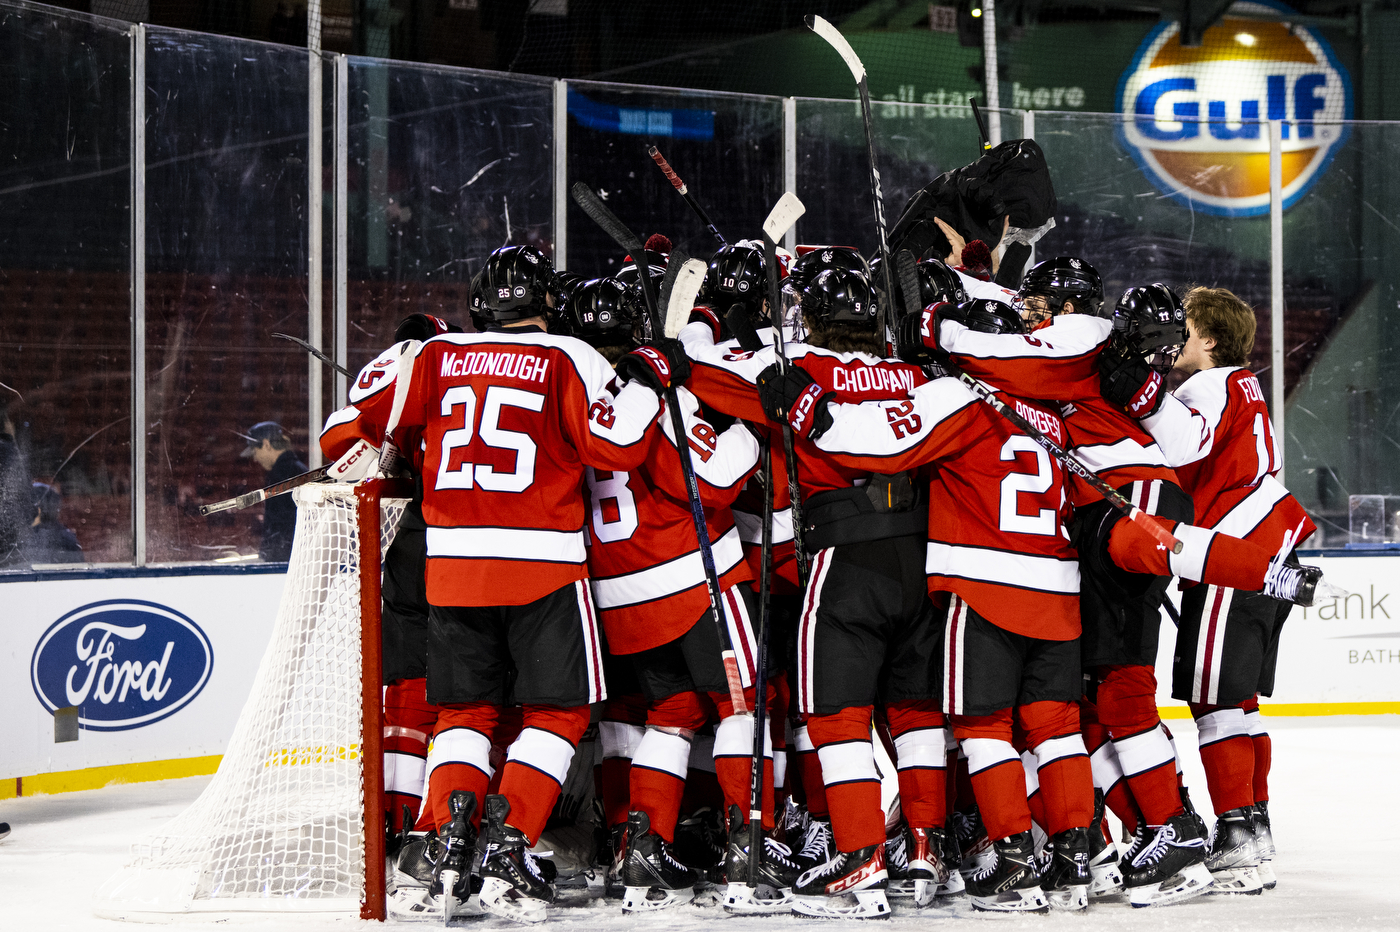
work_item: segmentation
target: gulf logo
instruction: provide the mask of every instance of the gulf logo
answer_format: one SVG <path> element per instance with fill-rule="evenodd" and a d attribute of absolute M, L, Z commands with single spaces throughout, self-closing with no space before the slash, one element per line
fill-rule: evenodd
<path fill-rule="evenodd" d="M 1266 120 L 1283 120 L 1282 178 L 1285 208 L 1292 205 L 1316 182 L 1346 138 L 1348 129 L 1335 123 L 1352 117 L 1352 93 L 1349 78 L 1324 40 L 1310 29 L 1251 17 L 1291 12 L 1281 5 L 1251 2 L 1234 4 L 1224 19 L 1205 31 L 1201 47 L 1182 47 L 1177 23 L 1164 23 L 1148 35 L 1119 84 L 1116 109 L 1125 116 L 1119 136 L 1157 189 L 1192 208 L 1220 216 L 1247 216 L 1267 213 L 1269 206 L 1268 130 Z"/>

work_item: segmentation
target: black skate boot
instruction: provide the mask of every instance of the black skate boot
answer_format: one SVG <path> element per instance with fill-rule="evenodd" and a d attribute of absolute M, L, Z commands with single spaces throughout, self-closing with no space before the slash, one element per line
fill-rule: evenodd
<path fill-rule="evenodd" d="M 891 912 L 887 896 L 888 876 L 884 844 L 875 844 L 850 853 L 838 852 L 834 858 L 803 873 L 794 891 L 792 907 L 797 914 L 824 918 L 888 918 Z"/>
<path fill-rule="evenodd" d="M 886 838 L 884 845 L 884 857 L 887 874 L 886 895 L 888 900 L 903 899 L 912 899 L 914 895 L 914 881 L 909 877 L 908 862 L 906 855 L 906 840 L 903 833 L 904 823 L 901 821 L 895 834 Z"/>
<path fill-rule="evenodd" d="M 1263 884 L 1258 871 L 1259 860 L 1251 809 L 1244 806 L 1218 815 L 1205 863 L 1214 881 L 1211 894 L 1238 894 L 1257 895 L 1263 892 Z"/>
<path fill-rule="evenodd" d="M 960 854 L 959 870 L 966 881 L 971 875 L 989 864 L 992 858 L 992 841 L 988 836 L 977 807 L 965 812 L 955 810 L 952 814 L 953 829 L 956 833 Z"/>
<path fill-rule="evenodd" d="M 1094 820 L 1087 833 L 1089 847 L 1091 879 L 1088 896 L 1095 898 L 1110 896 L 1122 892 L 1123 880 L 1119 864 L 1119 855 L 1116 844 L 1107 838 L 1104 831 L 1105 798 L 1102 789 L 1095 788 Z"/>
<path fill-rule="evenodd" d="M 951 876 L 959 874 L 944 859 L 946 830 L 940 827 L 914 828 L 906 825 L 903 830 L 903 850 L 907 865 L 907 878 L 912 884 L 915 905 L 921 907 L 931 905 L 939 895 L 952 895 L 939 892 L 947 889 Z"/>
<path fill-rule="evenodd" d="M 831 822 L 829 817 L 809 817 L 803 835 L 798 839 L 800 847 L 795 848 L 794 860 L 804 872 L 835 857 L 837 853 Z"/>
<path fill-rule="evenodd" d="M 736 913 L 756 913 L 787 912 L 791 906 L 793 886 L 801 871 L 792 859 L 790 848 L 764 837 L 764 849 L 760 852 L 759 881 L 757 888 L 747 886 L 750 858 L 750 825 L 742 821 L 742 812 L 738 805 L 731 805 L 729 812 L 729 833 L 725 864 L 726 882 L 724 900 L 725 910 Z"/>
<path fill-rule="evenodd" d="M 553 899 L 553 892 L 534 856 L 528 852 L 529 842 L 523 833 L 505 822 L 510 810 L 508 799 L 501 795 L 488 795 L 481 839 L 482 848 L 480 905 L 483 911 L 519 922 L 540 922 L 546 918 L 546 907 Z"/>
<path fill-rule="evenodd" d="M 393 893 L 387 899 L 387 910 L 390 918 L 400 921 L 423 921 L 441 917 L 440 885 L 437 889 L 438 896 L 434 896 L 431 889 L 436 881 L 436 865 L 441 855 L 441 846 L 438 835 L 434 830 L 426 833 L 411 833 L 401 845 L 396 861 L 393 879 Z"/>
<path fill-rule="evenodd" d="M 1255 833 L 1256 847 L 1260 863 L 1259 872 L 1263 889 L 1272 890 L 1277 886 L 1277 879 L 1272 865 L 1276 852 L 1272 836 L 1270 819 L 1268 813 L 1268 801 L 1259 801 L 1253 808 L 1253 821 Z"/>
<path fill-rule="evenodd" d="M 1040 886 L 1031 833 L 1027 831 L 993 842 L 991 862 L 967 878 L 966 887 L 975 909 L 987 911 L 1042 911 L 1048 909 L 1048 902 Z"/>
<path fill-rule="evenodd" d="M 694 895 L 694 887 L 701 879 L 699 874 L 673 857 L 668 845 L 660 835 L 652 832 L 647 814 L 639 811 L 629 812 L 626 849 L 621 872 L 624 889 L 623 912 L 653 911 L 690 902 Z"/>
<path fill-rule="evenodd" d="M 964 878 L 960 870 L 961 854 L 957 832 L 953 824 L 943 829 L 940 837 L 942 862 L 948 867 L 948 879 L 935 892 L 935 896 L 941 898 L 963 897 L 966 891 Z"/>
<path fill-rule="evenodd" d="M 442 915 L 444 924 L 449 924 L 454 915 L 477 915 L 480 911 L 477 903 L 471 901 L 472 894 L 479 891 L 479 886 L 474 889 L 471 867 L 477 837 L 470 821 L 477 804 L 475 793 L 454 790 L 449 801 L 449 809 L 453 818 L 440 834 L 441 852 L 434 866 L 434 881 L 429 891 L 432 900 Z"/>
<path fill-rule="evenodd" d="M 1292 565 L 1276 557 L 1266 572 L 1263 593 L 1271 597 L 1306 607 L 1313 606 L 1320 588 L 1328 599 L 1335 593 L 1344 592 L 1323 579 L 1323 569 L 1314 565 Z"/>
<path fill-rule="evenodd" d="M 1096 826 L 1089 828 L 1072 828 L 1050 837 L 1037 861 L 1042 888 L 1052 908 L 1073 911 L 1087 908 L 1092 877 L 1090 866 L 1090 833 L 1098 832 L 1102 838 L 1101 830 Z"/>
<path fill-rule="evenodd" d="M 1191 799 L 1188 787 L 1183 785 L 1178 788 L 1183 807 L 1187 814 L 1191 816 L 1201 837 L 1209 837 L 1209 830 L 1204 819 L 1194 805 Z"/>
<path fill-rule="evenodd" d="M 1146 826 L 1144 836 L 1147 840 L 1140 848 L 1134 843 L 1135 854 L 1123 864 L 1125 886 L 1134 907 L 1168 905 L 1186 900 L 1205 893 L 1212 884 L 1211 874 L 1205 865 L 1206 841 L 1191 813 L 1183 812 L 1155 829 Z"/>

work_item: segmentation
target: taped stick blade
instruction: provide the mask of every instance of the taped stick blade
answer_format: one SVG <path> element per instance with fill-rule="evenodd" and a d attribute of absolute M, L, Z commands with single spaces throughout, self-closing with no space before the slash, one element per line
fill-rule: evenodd
<path fill-rule="evenodd" d="M 576 182 L 571 188 L 571 196 L 575 202 L 620 247 L 635 258 L 644 254 L 642 243 L 635 234 L 623 224 L 603 202 L 599 195 L 582 182 Z"/>
<path fill-rule="evenodd" d="M 778 243 L 788 231 L 805 212 L 805 207 L 794 193 L 786 191 L 771 210 L 762 227 L 765 234 L 772 243 Z"/>
<path fill-rule="evenodd" d="M 690 259 L 685 261 L 674 281 L 667 306 L 667 316 L 664 330 L 667 337 L 675 338 L 687 323 L 706 273 L 706 263 L 699 259 Z"/>
<path fill-rule="evenodd" d="M 863 64 L 845 37 L 829 22 L 820 16 L 812 15 L 807 17 L 806 23 L 808 27 L 832 46 L 841 56 L 850 70 L 855 81 L 860 82 L 865 78 L 866 72 Z"/>

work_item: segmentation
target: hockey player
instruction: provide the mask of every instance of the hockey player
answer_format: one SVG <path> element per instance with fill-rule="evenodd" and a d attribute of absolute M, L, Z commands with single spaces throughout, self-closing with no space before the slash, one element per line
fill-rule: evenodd
<path fill-rule="evenodd" d="M 942 765 L 946 740 L 926 662 L 934 647 L 927 639 L 932 611 L 920 581 L 925 508 L 908 475 L 878 477 L 870 487 L 891 495 L 883 498 L 863 487 L 869 470 L 842 468 L 803 440 L 797 443 L 808 551 L 815 558 L 798 634 L 798 705 L 820 758 L 836 851 L 799 879 L 793 906 L 798 912 L 818 916 L 872 918 L 887 916 L 884 821 L 871 741 L 872 704 L 883 701 L 899 752 L 901 792 L 913 839 L 908 845 L 911 865 L 932 887 L 948 879 L 941 860 L 944 792 Z M 916 367 L 878 359 L 873 289 L 864 275 L 841 267 L 820 271 L 802 293 L 801 305 L 810 343 L 790 348 L 793 366 L 814 369 L 838 384 L 838 396 L 854 399 L 903 397 L 923 377 Z M 784 396 L 778 381 L 758 407 L 753 387 L 776 377 L 774 349 L 735 354 L 714 345 L 718 326 L 692 323 L 681 335 L 695 361 L 691 386 L 718 410 L 751 419 L 781 412 L 801 438 L 810 427 L 810 410 L 800 398 Z M 856 671 L 844 669 L 856 655 L 868 658 Z"/>
<path fill-rule="evenodd" d="M 403 406 L 390 436 L 400 450 L 422 447 L 429 612 L 428 699 L 441 707 L 430 753 L 443 760 L 430 774 L 428 796 L 434 811 L 451 811 L 440 868 L 465 877 L 472 822 L 483 798 L 480 906 L 486 911 L 520 921 L 541 921 L 553 893 L 527 849 L 539 838 L 590 714 L 588 704 L 604 698 L 600 647 L 585 563 L 583 473 L 586 464 L 608 469 L 632 469 L 646 457 L 659 407 L 657 393 L 687 365 L 681 353 L 650 348 L 639 351 L 635 380 L 617 389 L 608 362 L 581 341 L 544 333 L 553 275 L 548 259 L 532 247 L 509 247 L 493 252 L 482 272 L 483 300 L 476 311 L 492 328 L 483 334 L 447 334 L 425 343 L 413 363 L 412 380 L 397 387 L 394 407 Z M 510 747 L 497 795 L 485 796 L 490 777 L 489 738 L 507 699 L 523 706 L 524 729 Z"/>
<path fill-rule="evenodd" d="M 1157 715 L 1154 672 L 1161 601 L 1171 574 L 1257 590 L 1269 586 L 1277 596 L 1311 599 L 1300 574 L 1252 543 L 1188 525 L 1194 508 L 1153 439 L 1132 419 L 1100 396 L 1097 359 L 1115 325 L 1139 342 L 1150 336 L 1153 350 L 1171 345 L 1173 328 L 1181 329 L 1185 317 L 1174 294 L 1162 284 L 1126 292 L 1110 320 L 1089 314 L 1097 309 L 1061 299 L 1060 313 L 1030 335 L 975 333 L 954 320 L 927 321 L 920 338 L 928 348 L 948 351 L 966 371 L 1024 396 L 1050 398 L 1061 403 L 1070 442 L 1098 475 L 1145 513 L 1163 516 L 1186 547 L 1182 554 L 1167 554 L 1148 534 L 1103 501 L 1079 500 L 1073 531 L 1085 574 L 1080 606 L 1085 620 L 1082 656 L 1099 722 L 1106 728 L 1136 807 L 1114 809 L 1126 823 L 1141 828 L 1123 873 L 1135 904 L 1152 906 L 1204 893 L 1211 879 L 1202 866 L 1205 840 L 1195 814 L 1186 810 L 1176 777 L 1175 754 Z M 1083 268 L 1082 259 L 1059 258 L 1046 261 L 1056 268 Z M 1031 269 L 1021 296 L 1036 287 L 1037 269 Z M 1194 865 L 1189 877 L 1175 869 Z"/>
<path fill-rule="evenodd" d="M 630 770 L 630 804 L 622 868 L 625 912 L 653 910 L 688 902 L 700 877 L 671 853 L 694 732 L 705 724 L 712 706 L 719 710 L 715 765 L 728 806 L 748 806 L 753 717 L 732 707 L 721 661 L 721 644 L 710 614 L 705 579 L 669 416 L 661 419 L 665 442 L 657 441 L 640 467 L 626 471 L 588 468 L 585 472 L 591 503 L 589 563 L 593 589 L 611 651 L 630 663 L 647 701 L 647 728 L 633 754 Z M 694 395 L 678 389 L 694 468 L 698 477 L 723 597 L 724 624 L 741 660 L 740 674 L 751 703 L 757 653 L 750 618 L 752 609 L 745 582 L 752 578 L 728 506 L 757 462 L 759 446 L 751 433 L 739 423 L 719 432 L 701 416 Z M 640 310 L 622 284 L 604 278 L 584 285 L 575 298 L 575 333 L 610 357 L 622 357 L 641 322 Z"/>
<path fill-rule="evenodd" d="M 928 591 L 949 603 L 933 628 L 939 649 L 931 659 L 942 705 L 967 756 L 979 809 L 994 848 L 992 861 L 968 880 L 967 889 L 978 909 L 1012 911 L 1043 909 L 1048 901 L 1061 908 L 1082 909 L 1088 904 L 1088 837 L 1094 799 L 1088 756 L 1079 733 L 1079 568 L 1063 527 L 1067 504 L 1065 471 L 1048 453 L 952 379 L 939 379 L 916 388 L 907 401 L 831 407 L 834 425 L 817 439 L 817 446 L 849 466 L 886 470 L 937 466 L 929 486 L 929 531 L 923 545 Z M 977 332 L 1018 332 L 1022 322 L 1007 304 L 976 299 L 943 311 Z M 1017 728 L 1035 759 L 1048 843 L 1041 862 L 1035 862 L 1025 772 L 1012 740 Z M 1063 445 L 1066 429 L 1054 410 L 1016 398 L 1015 410 Z M 927 362 L 922 352 L 908 357 Z"/>
<path fill-rule="evenodd" d="M 1184 298 L 1188 337 L 1174 368 L 1190 376 L 1176 391 L 1145 402 L 1135 396 L 1154 376 L 1139 354 L 1106 351 L 1100 361 L 1106 398 L 1135 408 L 1193 499 L 1199 525 L 1237 536 L 1286 555 L 1316 530 L 1300 503 L 1279 483 L 1280 453 L 1259 382 L 1246 366 L 1255 338 L 1254 310 L 1228 290 L 1197 287 Z M 1258 696 L 1272 694 L 1280 631 L 1293 604 L 1264 594 L 1211 585 L 1185 587 L 1173 672 L 1172 696 L 1189 703 L 1198 728 L 1201 757 L 1217 821 L 1207 862 L 1219 891 L 1248 893 L 1273 884 L 1272 844 L 1267 811 L 1270 740 L 1259 719 Z"/>

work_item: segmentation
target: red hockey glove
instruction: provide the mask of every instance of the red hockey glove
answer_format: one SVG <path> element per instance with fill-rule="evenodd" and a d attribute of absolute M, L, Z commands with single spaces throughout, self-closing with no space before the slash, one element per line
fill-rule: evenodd
<path fill-rule="evenodd" d="M 696 305 L 689 314 L 688 324 L 703 323 L 710 328 L 715 344 L 722 340 L 722 330 L 721 321 L 717 313 L 711 308 L 705 305 Z"/>
<path fill-rule="evenodd" d="M 758 388 L 761 406 L 771 419 L 780 423 L 787 422 L 796 435 L 815 441 L 832 426 L 833 418 L 826 404 L 829 393 L 802 368 L 789 365 L 784 371 L 775 363 L 758 375 Z"/>
<path fill-rule="evenodd" d="M 1166 392 L 1161 374 L 1151 368 L 1141 354 L 1111 342 L 1100 352 L 1098 360 L 1101 393 L 1106 400 L 1122 407 L 1134 418 L 1144 418 L 1156 413 L 1163 401 Z"/>
<path fill-rule="evenodd" d="M 666 389 L 683 384 L 690 374 L 690 362 L 680 341 L 672 339 L 662 339 L 650 342 L 623 356 L 616 365 L 616 371 L 619 377 L 626 381 L 637 380 L 648 386 L 660 396 Z"/>
<path fill-rule="evenodd" d="M 899 356 L 906 361 L 920 365 L 928 365 L 937 362 L 946 357 L 946 352 L 938 343 L 938 328 L 943 320 L 952 319 L 958 307 L 945 301 L 925 307 L 918 315 L 909 314 L 899 322 L 898 343 Z"/>

